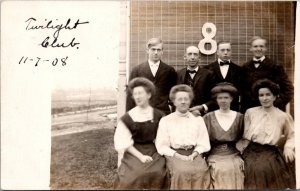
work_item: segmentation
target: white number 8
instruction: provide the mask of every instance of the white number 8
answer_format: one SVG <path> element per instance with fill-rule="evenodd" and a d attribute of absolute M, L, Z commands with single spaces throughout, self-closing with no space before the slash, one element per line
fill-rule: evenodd
<path fill-rule="evenodd" d="M 216 34 L 216 26 L 212 23 L 205 23 L 202 28 L 202 33 L 204 37 L 204 39 L 203 39 L 199 42 L 198 47 L 199 48 L 201 53 L 208 55 L 214 54 L 216 52 L 217 48 L 217 42 L 211 38 L 214 38 Z M 208 51 L 205 47 L 205 44 L 210 44 L 211 46 L 211 47 Z M 209 33 L 207 29 L 210 29 L 210 31 Z"/>

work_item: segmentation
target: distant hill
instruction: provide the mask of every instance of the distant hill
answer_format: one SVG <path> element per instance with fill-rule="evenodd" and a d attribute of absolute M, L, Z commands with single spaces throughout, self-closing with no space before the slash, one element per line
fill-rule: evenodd
<path fill-rule="evenodd" d="M 113 106 L 117 104 L 117 91 L 110 88 L 101 88 L 103 89 L 92 90 L 84 89 L 62 90 L 56 90 L 52 92 L 52 98 L 51 102 L 52 114 L 54 114 L 73 111 L 88 110 L 98 108 L 109 106 Z"/>
<path fill-rule="evenodd" d="M 117 90 L 110 88 L 102 88 L 100 89 L 77 89 L 61 90 L 63 89 L 58 90 L 54 90 L 52 93 L 52 101 L 85 101 L 90 99 L 92 101 L 100 100 L 103 101 L 107 100 L 108 101 L 116 101 L 117 99 Z"/>

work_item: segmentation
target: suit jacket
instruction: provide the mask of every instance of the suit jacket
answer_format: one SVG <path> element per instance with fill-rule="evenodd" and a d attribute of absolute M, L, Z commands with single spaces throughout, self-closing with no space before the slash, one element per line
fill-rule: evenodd
<path fill-rule="evenodd" d="M 274 105 L 284 111 L 286 105 L 293 97 L 294 92 L 294 88 L 292 82 L 288 78 L 282 65 L 276 63 L 267 57 L 263 61 L 258 68 L 255 68 L 253 60 L 246 62 L 242 67 L 242 82 L 241 80 L 242 88 L 242 112 L 245 112 L 249 108 L 261 105 L 258 98 L 253 96 L 252 87 L 257 80 L 266 78 L 276 83 L 280 86 L 280 91 L 279 98 L 276 98 Z"/>
<path fill-rule="evenodd" d="M 212 100 L 211 95 L 211 90 L 214 86 L 216 82 L 216 79 L 214 73 L 208 70 L 209 69 L 199 67 L 197 72 L 194 77 L 194 87 L 192 87 L 194 92 L 194 98 L 191 104 L 191 107 L 198 105 L 206 104 L 207 106 L 209 111 L 212 111 L 216 109 L 216 105 L 214 100 Z M 190 75 L 187 72 L 187 68 L 180 69 L 182 70 L 177 71 L 177 84 L 185 84 L 185 81 L 186 75 Z"/>
<path fill-rule="evenodd" d="M 148 61 L 145 62 L 134 67 L 131 72 L 129 79 L 130 80 L 137 77 L 144 77 L 148 79 L 153 82 L 156 88 L 156 92 L 154 96 L 153 95 L 150 101 L 150 104 L 154 107 L 165 112 L 166 114 L 170 113 L 169 102 L 169 93 L 171 88 L 175 85 L 176 85 L 176 72 L 174 68 L 168 65 L 161 61 L 156 74 L 154 78 L 150 68 Z M 126 108 L 127 111 L 135 107 L 135 105 L 134 101 L 128 91 L 127 97 L 127 101 Z"/>
<path fill-rule="evenodd" d="M 241 85 L 240 80 L 241 82 L 241 67 L 236 64 L 232 62 L 229 63 L 229 66 L 227 74 L 225 78 L 225 80 L 223 77 L 221 73 L 220 67 L 217 59 L 216 61 L 206 66 L 206 68 L 213 72 L 215 74 L 216 78 L 216 83 L 227 82 L 232 83 L 238 90 L 240 92 Z M 237 111 L 239 111 L 239 97 L 236 97 L 231 104 L 231 109 Z"/>

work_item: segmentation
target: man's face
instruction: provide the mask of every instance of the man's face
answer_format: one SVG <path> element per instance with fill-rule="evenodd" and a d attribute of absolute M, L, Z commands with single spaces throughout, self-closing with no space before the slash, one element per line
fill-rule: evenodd
<path fill-rule="evenodd" d="M 198 65 L 200 55 L 199 53 L 199 49 L 197 47 L 191 46 L 192 47 L 188 47 L 186 51 L 185 58 L 185 59 L 190 67 L 194 68 L 195 67 Z"/>
<path fill-rule="evenodd" d="M 230 43 L 225 43 L 223 44 L 219 44 L 217 52 L 218 58 L 219 58 L 224 61 L 225 60 L 229 60 L 231 57 L 231 47 Z"/>
<path fill-rule="evenodd" d="M 147 51 L 149 60 L 155 62 L 159 61 L 159 59 L 160 61 L 163 53 L 162 44 L 156 44 L 158 45 L 151 46 Z"/>
<path fill-rule="evenodd" d="M 265 54 L 267 50 L 266 45 L 266 41 L 263 39 L 256 39 L 258 40 L 254 40 L 252 43 L 250 50 L 253 54 L 254 57 L 256 58 L 260 58 L 265 55 Z"/>

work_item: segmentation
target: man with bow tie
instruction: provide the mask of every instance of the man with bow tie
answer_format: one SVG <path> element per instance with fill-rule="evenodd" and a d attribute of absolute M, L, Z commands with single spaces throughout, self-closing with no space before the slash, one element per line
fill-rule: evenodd
<path fill-rule="evenodd" d="M 240 91 L 241 70 L 241 67 L 231 61 L 231 43 L 226 41 L 219 41 L 217 47 L 218 45 L 217 54 L 218 58 L 215 62 L 211 63 L 205 67 L 214 73 L 216 77 L 216 82 L 219 83 L 224 82 L 228 82 L 232 84 Z M 239 97 L 235 97 L 231 104 L 231 109 L 235 111 L 239 111 Z"/>
<path fill-rule="evenodd" d="M 178 71 L 177 72 L 177 84 L 184 84 L 188 85 L 192 87 L 194 92 L 194 98 L 192 102 L 190 111 L 195 115 L 203 115 L 207 112 L 213 110 L 215 103 L 211 98 L 211 90 L 216 83 L 215 79 L 215 75 L 207 69 L 199 67 L 200 52 L 198 48 L 194 46 L 189 46 L 186 50 L 184 57 L 187 63 L 186 67 Z"/>
<path fill-rule="evenodd" d="M 253 85 L 257 80 L 266 78 L 276 83 L 280 86 L 280 92 L 279 97 L 276 98 L 274 105 L 285 112 L 285 107 L 288 102 L 293 98 L 294 88 L 292 83 L 289 79 L 282 65 L 275 62 L 269 58 L 265 56 L 267 49 L 267 40 L 259 36 L 255 36 L 250 41 L 251 45 L 250 50 L 253 54 L 253 58 L 247 62 L 242 66 L 242 78 L 241 83 L 242 87 L 242 100 L 241 107 L 242 105 L 241 111 L 244 113 L 247 109 L 252 107 L 259 106 L 260 104 L 257 97 L 253 97 L 251 89 Z"/>
<path fill-rule="evenodd" d="M 148 42 L 146 51 L 148 55 L 148 61 L 145 62 L 134 67 L 133 68 L 130 74 L 129 79 L 130 80 L 137 77 L 144 77 L 148 79 L 154 83 L 155 87 L 155 95 L 152 95 L 150 102 L 152 106 L 162 111 L 166 114 L 168 114 L 172 111 L 170 109 L 169 94 L 170 90 L 176 83 L 176 79 L 177 75 L 175 69 L 171 66 L 168 65 L 161 60 L 163 53 L 163 43 L 161 39 L 157 38 L 151 38 Z M 131 95 L 128 92 L 126 103 L 126 111 L 132 109 L 135 105 Z"/>

